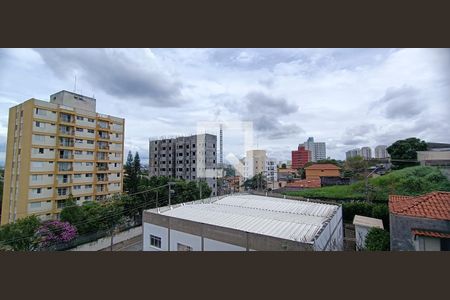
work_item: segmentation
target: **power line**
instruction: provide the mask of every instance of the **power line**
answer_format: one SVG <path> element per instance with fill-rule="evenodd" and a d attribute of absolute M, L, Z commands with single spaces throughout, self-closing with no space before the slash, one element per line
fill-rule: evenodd
<path fill-rule="evenodd" d="M 135 207 L 130 207 L 129 209 L 125 210 L 125 209 L 120 212 L 120 213 L 105 215 L 98 218 L 95 218 L 81 222 L 73 224 L 70 224 L 76 227 L 80 225 L 109 218 L 113 216 L 119 215 L 123 215 L 126 213 L 124 212 L 129 212 L 132 210 L 140 209 L 151 203 L 151 202 L 147 201 L 142 204 L 142 205 Z M 7 240 L 0 241 L 0 244 L 7 244 L 7 243 L 26 239 L 35 236 L 35 234 L 32 235 L 15 239 Z M 137 194 L 142 194 L 142 193 L 151 191 L 169 185 L 167 184 L 162 186 L 154 188 L 147 190 L 127 195 L 129 196 L 133 196 Z M 74 207 L 79 205 L 74 205 L 72 206 L 67 206 L 70 207 Z M 164 200 L 168 199 L 169 198 L 165 198 Z M 156 199 L 151 199 L 154 200 L 158 200 Z"/>

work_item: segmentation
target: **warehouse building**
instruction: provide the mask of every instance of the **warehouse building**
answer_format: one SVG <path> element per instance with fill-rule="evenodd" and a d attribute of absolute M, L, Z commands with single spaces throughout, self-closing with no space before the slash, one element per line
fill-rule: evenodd
<path fill-rule="evenodd" d="M 215 197 L 207 199 L 144 211 L 143 220 L 143 251 L 298 251 L 343 251 L 343 235 L 342 208 L 338 205 L 285 199 L 244 194 L 237 194 L 220 198 Z"/>

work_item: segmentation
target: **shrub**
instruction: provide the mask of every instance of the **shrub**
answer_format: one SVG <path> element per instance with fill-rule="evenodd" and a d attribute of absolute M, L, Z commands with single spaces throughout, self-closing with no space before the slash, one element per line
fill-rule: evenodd
<path fill-rule="evenodd" d="M 365 250 L 372 251 L 389 251 L 390 249 L 390 237 L 389 232 L 379 228 L 371 228 L 368 233 L 366 237 L 365 244 Z"/>
<path fill-rule="evenodd" d="M 343 214 L 343 219 L 348 222 L 352 222 L 354 218 L 355 215 L 372 216 L 372 214 L 373 204 L 371 204 L 363 202 L 348 202 L 342 204 Z"/>
<path fill-rule="evenodd" d="M 64 243 L 68 242 L 74 239 L 77 235 L 77 231 L 76 227 L 67 222 L 63 222 L 55 220 L 51 221 L 47 221 L 42 224 L 37 231 L 37 235 L 39 236 L 40 244 L 41 247 L 45 248 L 55 244 Z"/>

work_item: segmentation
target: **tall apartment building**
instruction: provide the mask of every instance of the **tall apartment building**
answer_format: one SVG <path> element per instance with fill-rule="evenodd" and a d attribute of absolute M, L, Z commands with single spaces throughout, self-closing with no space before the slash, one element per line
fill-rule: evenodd
<path fill-rule="evenodd" d="M 33 214 L 44 220 L 57 218 L 68 196 L 72 194 L 78 205 L 85 201 L 101 200 L 112 194 L 121 193 L 123 188 L 123 163 L 124 119 L 96 113 L 96 99 L 66 91 L 61 91 L 50 96 L 50 102 L 32 99 L 10 108 L 8 130 L 2 214 L 1 223 L 13 222 L 20 218 Z"/>
<path fill-rule="evenodd" d="M 362 156 L 361 150 L 360 148 L 356 148 L 351 150 L 350 150 L 346 152 L 346 159 L 352 158 L 358 156 Z"/>
<path fill-rule="evenodd" d="M 168 138 L 154 140 L 149 140 L 149 176 L 164 176 L 188 180 L 200 180 L 205 181 L 212 190 L 212 195 L 217 195 L 217 136 L 210 134 L 201 134 L 184 137 Z"/>
<path fill-rule="evenodd" d="M 253 177 L 258 174 L 262 174 L 267 180 L 272 182 L 277 181 L 277 162 L 275 158 L 271 158 L 267 156 L 266 150 L 247 150 L 246 154 L 244 166 L 244 179 L 249 179 Z"/>
<path fill-rule="evenodd" d="M 375 147 L 375 158 L 386 158 L 390 157 L 390 156 L 387 151 L 387 146 L 385 145 L 379 145 Z"/>
<path fill-rule="evenodd" d="M 305 149 L 311 151 L 311 161 L 315 162 L 326 159 L 326 143 L 322 142 L 314 142 L 314 138 L 313 137 L 309 137 L 307 141 L 304 144 Z"/>
<path fill-rule="evenodd" d="M 362 147 L 361 150 L 361 155 L 364 159 L 365 160 L 370 160 L 372 157 L 372 152 L 370 147 Z"/>
<path fill-rule="evenodd" d="M 297 150 L 295 150 L 291 152 L 292 162 L 292 168 L 296 170 L 300 168 L 303 168 L 305 164 L 311 161 L 312 159 L 310 150 L 306 150 L 304 146 L 300 145 L 299 145 Z"/>

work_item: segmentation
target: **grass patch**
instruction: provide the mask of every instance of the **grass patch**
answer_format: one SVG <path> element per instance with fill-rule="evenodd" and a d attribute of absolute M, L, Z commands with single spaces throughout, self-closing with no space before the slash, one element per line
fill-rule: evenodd
<path fill-rule="evenodd" d="M 418 195 L 428 193 L 434 191 L 450 191 L 450 182 L 441 172 L 438 168 L 430 167 L 416 166 L 392 172 L 386 175 L 369 179 L 369 196 L 372 201 L 388 201 L 389 194 L 408 195 Z M 308 189 L 292 192 L 285 192 L 286 195 L 297 196 L 308 198 L 342 200 L 365 200 L 365 185 L 364 180 L 350 185 L 325 187 L 314 189 Z"/>

